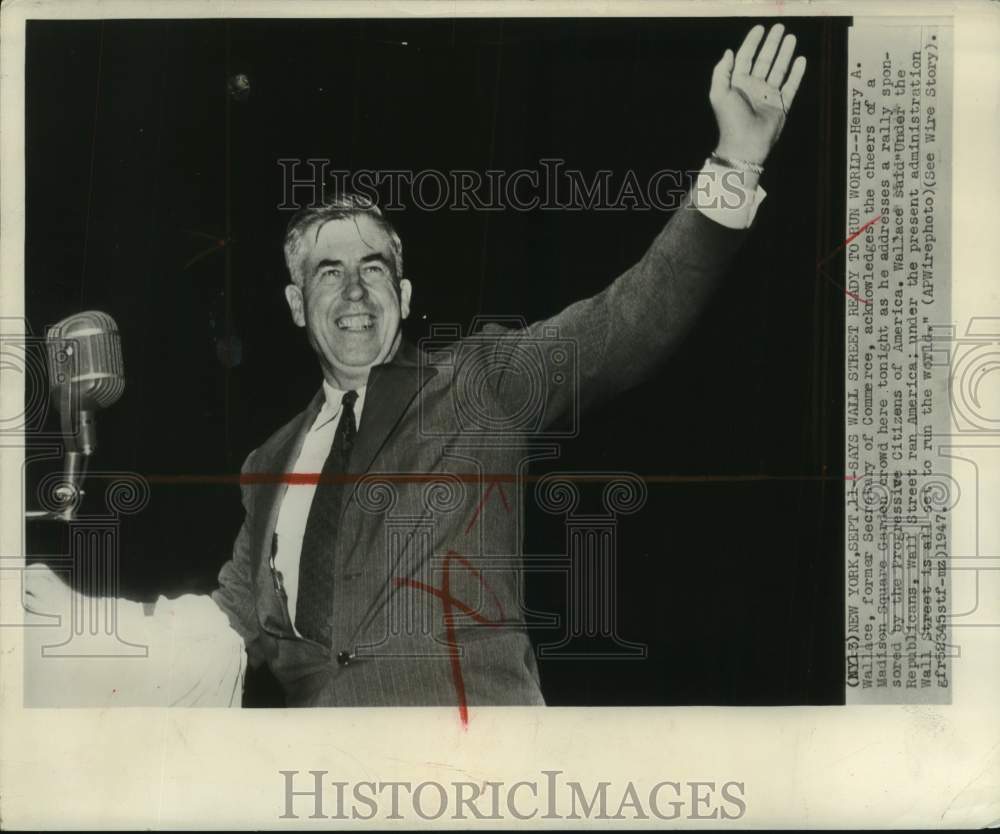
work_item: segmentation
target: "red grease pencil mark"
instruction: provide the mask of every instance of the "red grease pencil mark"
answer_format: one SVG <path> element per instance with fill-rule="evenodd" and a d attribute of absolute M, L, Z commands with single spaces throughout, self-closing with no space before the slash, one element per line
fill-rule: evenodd
<path fill-rule="evenodd" d="M 323 479 L 319 473 L 290 473 L 276 472 L 243 473 L 218 475 L 204 474 L 149 474 L 142 476 L 151 484 L 176 485 L 198 484 L 203 485 L 229 484 L 247 486 L 284 484 L 291 485 L 317 484 Z M 843 476 L 820 474 L 785 475 L 765 474 L 742 475 L 724 474 L 686 475 L 650 474 L 642 477 L 646 484 L 677 484 L 688 483 L 711 484 L 726 484 L 744 482 L 785 481 L 805 481 L 839 479 Z M 428 483 L 458 479 L 465 483 L 495 482 L 499 485 L 505 483 L 532 483 L 546 476 L 542 475 L 492 473 L 468 475 L 451 473 L 446 476 L 439 473 L 404 473 L 379 475 L 380 479 L 399 484 L 416 483 Z M 598 475 L 563 476 L 579 483 L 602 483 L 608 480 L 608 476 Z M 368 475 L 349 474 L 345 475 L 328 476 L 328 482 L 355 483 Z M 505 509 L 511 510 L 502 485 L 499 490 Z"/>
<path fill-rule="evenodd" d="M 317 472 L 302 473 L 286 472 L 245 472 L 236 476 L 226 475 L 147 475 L 146 479 L 153 483 L 231 483 L 236 482 L 242 485 L 259 485 L 276 484 L 297 485 L 316 485 L 322 480 L 327 483 L 354 483 L 368 478 L 369 474 L 346 473 L 324 476 Z M 512 474 L 468 474 L 450 473 L 446 476 L 436 472 L 420 473 L 379 473 L 377 478 L 395 483 L 435 483 L 443 480 L 452 481 L 458 479 L 465 483 L 477 484 L 487 481 L 498 483 L 515 483 L 519 476 Z M 501 485 L 501 495 L 505 505 L 509 506 Z"/>
<path fill-rule="evenodd" d="M 871 301 L 863 298 L 836 283 L 827 275 L 823 265 L 841 251 L 854 240 L 862 234 L 870 227 L 879 222 L 882 218 L 881 214 L 874 217 L 861 226 L 855 233 L 851 234 L 848 238 L 825 257 L 817 261 L 816 266 L 817 273 L 820 274 L 840 289 L 847 295 L 860 303 L 871 305 Z"/>
<path fill-rule="evenodd" d="M 847 245 L 859 236 L 868 228 L 881 220 L 881 214 L 874 217 L 859 228 L 858 231 L 848 237 L 845 241 L 835 252 Z"/>
<path fill-rule="evenodd" d="M 503 503 L 506 511 L 509 513 L 511 510 L 510 506 L 507 501 L 506 496 L 502 484 L 498 484 L 501 497 Z"/>
<path fill-rule="evenodd" d="M 474 512 L 465 530 L 465 534 L 469 533 L 474 525 L 487 499 L 495 487 L 499 486 L 501 498 L 506 511 L 510 513 L 510 506 L 507 501 L 502 485 L 494 479 L 490 484 Z"/>
<path fill-rule="evenodd" d="M 864 299 L 850 291 L 845 288 L 844 292 L 850 297 L 855 300 L 861 303 L 866 304 L 871 304 L 871 300 Z"/>
<path fill-rule="evenodd" d="M 449 659 L 453 684 L 455 689 L 461 723 L 464 729 L 468 729 L 468 704 L 458 645 L 455 635 L 455 609 L 472 618 L 475 622 L 493 627 L 499 626 L 505 618 L 501 603 L 495 593 L 476 568 L 464 557 L 450 549 L 445 557 L 442 584 L 440 588 L 409 578 L 395 578 L 394 583 L 397 588 L 405 586 L 427 593 L 441 600 L 442 604 L 447 643 L 449 647 Z M 451 565 L 453 561 L 457 562 L 479 581 L 480 586 L 491 595 L 500 617 L 496 620 L 490 620 L 462 601 L 452 596 L 450 589 Z"/>

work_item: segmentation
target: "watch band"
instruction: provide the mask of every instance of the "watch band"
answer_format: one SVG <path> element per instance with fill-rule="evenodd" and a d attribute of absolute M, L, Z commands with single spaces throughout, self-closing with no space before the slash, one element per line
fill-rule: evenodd
<path fill-rule="evenodd" d="M 754 173 L 761 176 L 765 168 L 760 164 L 745 160 L 737 159 L 731 159 L 724 157 L 713 151 L 710 157 L 710 161 L 735 170 L 739 170 Z"/>

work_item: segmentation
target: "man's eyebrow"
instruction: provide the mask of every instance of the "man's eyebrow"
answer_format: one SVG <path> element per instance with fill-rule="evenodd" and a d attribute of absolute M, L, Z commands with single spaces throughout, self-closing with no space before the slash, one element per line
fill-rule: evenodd
<path fill-rule="evenodd" d="M 343 266 L 343 261 L 336 259 L 323 259 L 317 263 L 314 269 L 314 272 L 326 267 L 330 267 Z"/>
<path fill-rule="evenodd" d="M 360 259 L 361 263 L 378 262 L 388 265 L 389 263 L 388 259 L 383 255 L 379 253 L 374 253 L 364 256 Z"/>

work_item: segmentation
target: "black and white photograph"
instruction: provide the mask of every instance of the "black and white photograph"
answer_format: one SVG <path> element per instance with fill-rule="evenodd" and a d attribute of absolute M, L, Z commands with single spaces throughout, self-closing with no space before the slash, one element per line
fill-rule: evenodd
<path fill-rule="evenodd" d="M 996 355 L 1000 326 L 985 253 L 996 248 L 969 189 L 989 180 L 983 134 L 960 129 L 1000 81 L 990 49 L 1000 18 L 971 2 L 967 11 L 849 4 L 642 4 L 574 11 L 558 3 L 306 3 L 230 5 L 52 1 L 3 7 L 4 91 L 0 453 L 3 458 L 3 727 L 15 745 L 38 750 L 21 773 L 12 747 L 0 744 L 0 814 L 28 827 L 300 827 L 317 821 L 443 827 L 474 818 L 536 828 L 544 820 L 682 826 L 703 819 L 736 827 L 858 825 L 865 807 L 874 826 L 984 823 L 996 804 L 995 674 L 979 674 L 1000 627 L 1000 533 L 989 519 L 1000 439 Z M 29 771 L 54 760 L 93 763 L 51 808 L 26 804 L 42 788 Z M 980 159 L 973 178 L 957 162 Z"/>
<path fill-rule="evenodd" d="M 847 18 L 802 20 L 438 20 L 38 21 L 27 26 L 26 317 L 32 332 L 81 343 L 66 361 L 65 409 L 53 395 L 44 444 L 75 405 L 95 426 L 87 469 L 68 487 L 52 474 L 69 468 L 61 457 L 27 458 L 27 496 L 67 487 L 74 518 L 31 522 L 28 552 L 101 562 L 93 542 L 67 532 L 110 515 L 107 471 L 142 494 L 143 506 L 118 513 L 114 525 L 116 595 L 135 602 L 209 593 L 247 649 L 244 706 L 842 704 L 843 289 L 831 268 L 843 254 L 843 134 Z M 115 402 L 100 403 L 99 380 L 68 390 L 89 372 L 114 374 Z M 124 616 L 112 639 L 131 641 Z M 154 656 L 123 664 L 160 669 Z M 230 641 L 206 637 L 226 657 Z M 114 706 L 114 680 L 100 694 Z M 207 632 L 223 621 L 205 611 Z"/>

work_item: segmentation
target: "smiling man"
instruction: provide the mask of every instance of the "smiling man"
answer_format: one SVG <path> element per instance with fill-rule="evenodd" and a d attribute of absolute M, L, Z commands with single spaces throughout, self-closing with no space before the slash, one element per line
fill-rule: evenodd
<path fill-rule="evenodd" d="M 286 296 L 295 324 L 307 329 L 309 341 L 318 356 L 326 383 L 343 390 L 365 386 L 370 368 L 389 360 L 401 342 L 400 320 L 408 316 L 412 286 L 402 275 L 402 247 L 398 236 L 376 211 L 366 212 L 366 203 L 348 197 L 316 210 L 307 210 L 296 216 L 290 225 L 285 245 L 286 262 L 293 282 L 286 287 Z"/>
<path fill-rule="evenodd" d="M 804 75 L 805 58 L 794 58 L 795 39 L 778 26 L 753 28 L 735 54 L 727 49 L 713 71 L 709 96 L 720 137 L 692 191 L 639 260 L 597 295 L 574 303 L 550 319 L 517 330 L 495 327 L 428 354 L 401 337 L 415 289 L 404 275 L 402 241 L 376 206 L 351 194 L 297 213 L 289 222 L 284 249 L 291 281 L 284 292 L 295 324 L 304 328 L 322 371 L 322 384 L 306 408 L 249 455 L 243 467 L 244 522 L 212 597 L 189 595 L 148 606 L 118 599 L 117 619 L 151 647 L 146 667 L 108 662 L 32 664 L 30 686 L 50 700 L 72 699 L 71 705 L 239 705 L 245 663 L 269 665 L 290 706 L 457 705 L 464 718 L 469 705 L 544 703 L 534 653 L 524 626 L 521 506 L 531 439 L 591 404 L 608 401 L 647 378 L 681 341 L 733 261 L 764 195 L 757 182 Z M 46 567 L 26 570 L 25 605 L 34 615 L 83 610 L 86 603 Z M 569 350 L 549 350 L 554 341 Z M 538 379 L 566 384 L 536 385 Z"/>
<path fill-rule="evenodd" d="M 695 188 L 639 261 L 596 296 L 577 302 L 549 320 L 516 331 L 493 328 L 441 355 L 426 355 L 402 338 L 400 321 L 408 316 L 414 288 L 404 276 L 400 238 L 377 208 L 350 194 L 292 217 L 284 249 L 291 280 L 285 294 L 295 324 L 305 329 L 322 371 L 323 385 L 307 408 L 247 457 L 242 480 L 246 519 L 213 597 L 245 642 L 251 664 L 268 663 L 292 706 L 543 704 L 534 654 L 522 620 L 520 493 L 509 502 L 487 502 L 492 475 L 523 471 L 529 438 L 580 407 L 611 399 L 647 377 L 684 336 L 739 248 L 764 193 L 756 183 L 804 74 L 805 59 L 792 60 L 796 42 L 776 24 L 766 36 L 762 26 L 752 29 L 736 54 L 728 49 L 714 69 L 709 95 L 721 137 Z M 543 380 L 570 372 L 577 383 L 539 392 L 529 387 L 533 375 L 518 371 L 526 362 L 539 363 Z M 575 346 L 576 367 L 555 368 L 553 354 L 535 348 L 552 335 Z M 502 442 L 482 442 L 469 419 L 505 427 Z M 720 205 L 722 177 L 738 182 L 739 206 Z M 530 426 L 508 420 L 528 404 L 539 416 Z M 457 357 L 477 368 L 462 376 Z"/>

